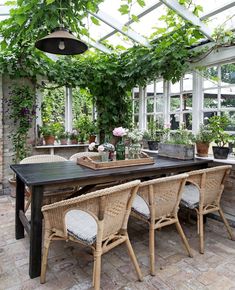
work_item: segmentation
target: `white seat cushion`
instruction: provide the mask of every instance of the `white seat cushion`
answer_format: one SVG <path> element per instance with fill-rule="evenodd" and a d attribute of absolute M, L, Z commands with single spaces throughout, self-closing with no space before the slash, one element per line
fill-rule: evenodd
<path fill-rule="evenodd" d="M 65 221 L 67 228 L 68 233 L 78 239 L 88 244 L 92 244 L 95 242 L 97 233 L 97 223 L 95 219 L 88 213 L 81 210 L 72 210 L 68 212 L 67 213 L 65 217 Z"/>
<path fill-rule="evenodd" d="M 132 205 L 132 209 L 136 212 L 144 216 L 145 217 L 149 218 L 150 216 L 150 212 L 149 208 L 147 204 L 143 198 L 137 194 L 134 200 Z"/>
<path fill-rule="evenodd" d="M 198 187 L 192 184 L 188 185 L 186 185 L 183 191 L 181 202 L 181 204 L 182 204 L 186 207 L 193 209 L 197 207 L 199 203 L 200 193 Z"/>

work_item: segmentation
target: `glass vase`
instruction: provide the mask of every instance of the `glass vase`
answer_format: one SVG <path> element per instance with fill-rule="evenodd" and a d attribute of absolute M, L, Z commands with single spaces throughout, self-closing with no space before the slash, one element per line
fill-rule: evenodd
<path fill-rule="evenodd" d="M 140 158 L 141 148 L 141 144 L 139 143 L 133 143 L 129 145 L 129 153 L 128 155 L 129 159 L 136 159 Z"/>
<path fill-rule="evenodd" d="M 125 145 L 122 139 L 116 144 L 116 160 L 125 160 Z"/>
<path fill-rule="evenodd" d="M 109 152 L 105 151 L 101 152 L 100 151 L 101 161 L 102 162 L 108 162 L 109 160 Z"/>

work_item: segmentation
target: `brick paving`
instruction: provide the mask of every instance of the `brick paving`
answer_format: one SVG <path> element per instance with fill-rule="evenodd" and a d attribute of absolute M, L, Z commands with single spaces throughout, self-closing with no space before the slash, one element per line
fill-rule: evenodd
<path fill-rule="evenodd" d="M 101 288 L 107 290 L 130 290 L 134 289 L 141 290 L 164 290 L 177 289 L 182 290 L 191 289 L 235 290 L 235 242 L 228 239 L 222 223 L 208 218 L 205 230 L 205 254 L 201 255 L 198 251 L 198 237 L 196 231 L 196 225 L 182 222 L 185 233 L 189 240 L 194 255 L 193 259 L 187 256 L 179 237 L 173 225 L 156 232 L 156 273 L 154 277 L 149 275 L 148 240 L 148 234 L 147 225 L 131 218 L 129 224 L 129 233 L 132 244 L 144 276 L 144 282 L 138 282 L 135 272 L 127 254 L 125 246 L 121 245 L 103 256 L 102 265 Z M 50 250 L 46 284 L 41 285 L 38 278 L 30 279 L 28 275 L 28 258 L 29 240 L 26 234 L 25 239 L 15 240 L 14 235 L 14 199 L 7 196 L 0 196 L 0 290 L 37 289 L 69 289 L 74 290 L 91 289 L 92 270 L 93 260 L 87 249 L 71 242 L 56 241 L 52 243 Z"/>

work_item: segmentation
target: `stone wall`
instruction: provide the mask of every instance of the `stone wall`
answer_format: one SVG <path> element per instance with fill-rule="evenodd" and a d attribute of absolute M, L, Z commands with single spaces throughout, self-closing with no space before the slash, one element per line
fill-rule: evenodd
<path fill-rule="evenodd" d="M 2 75 L 0 75 L 0 195 L 3 194 L 3 106 L 2 108 L 3 100 L 3 90 L 2 79 Z"/>

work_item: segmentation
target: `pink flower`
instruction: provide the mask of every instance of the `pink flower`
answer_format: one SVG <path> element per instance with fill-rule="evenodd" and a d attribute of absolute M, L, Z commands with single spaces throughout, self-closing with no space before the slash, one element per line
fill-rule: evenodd
<path fill-rule="evenodd" d="M 98 148 L 98 152 L 103 152 L 105 149 L 103 145 L 99 145 Z"/>
<path fill-rule="evenodd" d="M 114 129 L 112 133 L 113 133 L 114 136 L 121 137 L 125 136 L 127 133 L 127 129 L 126 129 L 122 127 L 118 127 Z"/>

